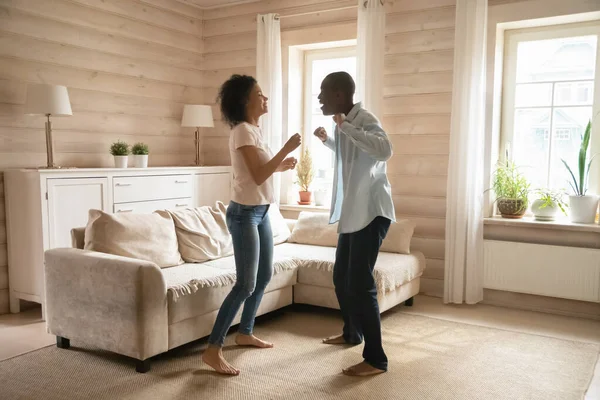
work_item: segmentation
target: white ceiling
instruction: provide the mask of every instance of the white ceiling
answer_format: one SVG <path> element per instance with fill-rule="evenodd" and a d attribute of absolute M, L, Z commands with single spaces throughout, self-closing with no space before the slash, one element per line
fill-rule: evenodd
<path fill-rule="evenodd" d="M 254 2 L 260 0 L 183 0 L 184 2 L 195 5 L 202 8 L 212 8 L 216 7 L 225 6 L 238 3 L 245 3 Z"/>

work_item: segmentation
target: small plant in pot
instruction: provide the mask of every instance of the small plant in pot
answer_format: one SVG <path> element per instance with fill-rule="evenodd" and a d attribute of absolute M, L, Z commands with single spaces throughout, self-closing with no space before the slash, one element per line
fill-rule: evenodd
<path fill-rule="evenodd" d="M 567 162 L 563 159 L 561 160 L 567 169 L 572 179 L 569 183 L 575 195 L 569 196 L 571 213 L 570 211 L 571 221 L 575 223 L 594 223 L 599 200 L 597 195 L 587 195 L 587 186 L 589 175 L 589 171 L 595 155 L 586 164 L 591 133 L 591 121 L 589 121 L 582 139 L 578 159 L 578 172 L 577 177 L 573 172 Z"/>
<path fill-rule="evenodd" d="M 534 219 L 540 221 L 554 221 L 559 211 L 561 211 L 566 217 L 566 208 L 569 206 L 563 201 L 564 193 L 561 191 L 555 191 L 548 189 L 539 189 L 535 191 L 538 197 L 532 204 L 531 210 L 534 215 Z"/>
<path fill-rule="evenodd" d="M 307 149 L 303 153 L 299 162 L 296 168 L 297 172 L 297 180 L 296 184 L 298 184 L 300 188 L 299 196 L 300 198 L 299 204 L 304 205 L 309 205 L 311 202 L 312 193 L 310 191 L 310 186 L 313 180 L 313 169 L 312 158 L 309 150 Z"/>
<path fill-rule="evenodd" d="M 110 153 L 113 155 L 116 168 L 127 168 L 128 162 L 128 155 L 130 151 L 128 144 L 124 142 L 119 140 L 119 141 L 113 143 L 110 148 Z"/>
<path fill-rule="evenodd" d="M 503 218 L 508 218 L 515 219 L 522 218 L 526 211 L 529 205 L 528 197 L 530 189 L 530 185 L 524 175 L 519 171 L 517 166 L 511 161 L 508 161 L 499 163 L 494 173 L 493 180 L 492 189 L 495 193 L 497 206 L 500 213 Z"/>
<path fill-rule="evenodd" d="M 148 164 L 148 160 L 149 148 L 147 144 L 139 142 L 132 146 L 132 151 L 134 162 L 134 168 L 147 168 Z"/>

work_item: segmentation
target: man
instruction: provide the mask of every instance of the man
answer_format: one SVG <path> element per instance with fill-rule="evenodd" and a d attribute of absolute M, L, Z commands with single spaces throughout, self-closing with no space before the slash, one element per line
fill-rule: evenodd
<path fill-rule="evenodd" d="M 329 137 L 324 128 L 317 128 L 314 133 L 326 146 L 335 152 L 335 165 L 333 195 L 330 218 L 330 223 L 339 222 L 338 229 L 339 236 L 333 275 L 335 289 L 344 322 L 343 333 L 324 340 L 325 344 L 361 344 L 364 338 L 363 362 L 343 370 L 344 374 L 354 376 L 369 376 L 387 371 L 388 361 L 382 346 L 380 314 L 378 305 L 376 285 L 373 273 L 379 249 L 395 216 L 390 186 L 386 173 L 386 161 L 392 156 L 392 145 L 376 117 L 364 109 L 360 103 L 354 104 L 355 83 L 350 75 L 344 72 L 336 72 L 329 75 L 323 80 L 319 97 L 323 114 L 332 115 L 336 124 L 334 138 Z"/>

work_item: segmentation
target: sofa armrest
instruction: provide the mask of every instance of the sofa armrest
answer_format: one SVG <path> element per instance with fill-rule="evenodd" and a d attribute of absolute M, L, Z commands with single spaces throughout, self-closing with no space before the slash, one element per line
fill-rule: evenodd
<path fill-rule="evenodd" d="M 138 359 L 143 360 L 168 350 L 168 323 L 167 290 L 164 278 L 159 268 L 151 262 L 78 249 L 53 249 L 45 252 L 46 312 L 47 327 L 51 334 L 81 341 L 94 346 Z"/>

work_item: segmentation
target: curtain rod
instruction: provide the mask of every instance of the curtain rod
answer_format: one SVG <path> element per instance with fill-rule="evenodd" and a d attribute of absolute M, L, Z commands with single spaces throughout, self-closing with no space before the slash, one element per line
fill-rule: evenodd
<path fill-rule="evenodd" d="M 299 13 L 295 14 L 283 15 L 282 16 L 278 14 L 275 16 L 275 20 L 278 20 L 292 17 L 296 17 L 313 14 L 317 12 L 306 12 L 304 13 Z M 346 7 L 340 7 L 327 10 L 321 10 L 324 11 L 336 11 L 350 9 L 358 7 L 356 6 L 348 6 Z M 363 4 L 363 5 L 366 9 L 369 0 L 366 0 Z M 379 0 L 380 4 L 384 6 L 384 0 Z M 263 16 L 263 20 L 264 22 L 264 18 Z"/>

